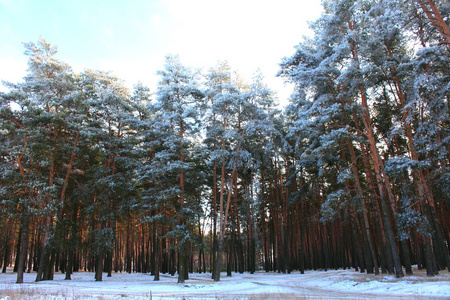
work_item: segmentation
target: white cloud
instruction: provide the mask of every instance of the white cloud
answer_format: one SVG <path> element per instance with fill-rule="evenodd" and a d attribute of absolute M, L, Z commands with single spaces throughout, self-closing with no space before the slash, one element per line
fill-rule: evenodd
<path fill-rule="evenodd" d="M 152 27 L 157 27 L 161 25 L 161 16 L 157 14 L 156 15 L 150 16 L 151 24 Z"/>
<path fill-rule="evenodd" d="M 22 59 L 13 57 L 12 56 L 6 57 L 0 57 L 0 80 L 8 81 L 14 83 L 20 82 L 26 74 L 27 66 L 27 58 L 23 55 Z M 0 83 L 0 91 L 7 91 L 7 88 Z"/>
<path fill-rule="evenodd" d="M 283 57 L 292 55 L 294 51 L 294 46 L 300 42 L 303 35 L 310 33 L 306 22 L 317 19 L 320 15 L 322 9 L 319 1 L 291 0 L 266 1 L 246 0 L 213 1 L 209 0 L 193 0 L 189 1 L 177 0 L 165 0 L 176 30 L 171 39 L 170 51 L 179 54 L 184 64 L 198 66 L 213 66 L 220 60 L 228 60 L 232 67 L 237 69 L 248 81 L 256 70 L 260 68 L 272 88 L 280 91 L 280 98 L 287 98 L 292 88 L 285 88 L 282 80 L 273 78 L 279 69 L 278 65 Z"/>

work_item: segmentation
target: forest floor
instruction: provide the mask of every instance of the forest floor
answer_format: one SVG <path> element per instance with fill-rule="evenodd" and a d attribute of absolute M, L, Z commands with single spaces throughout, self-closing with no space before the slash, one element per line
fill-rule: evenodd
<path fill-rule="evenodd" d="M 414 275 L 398 279 L 391 275 L 370 275 L 347 269 L 348 270 L 306 271 L 303 275 L 298 272 L 287 274 L 259 272 L 252 274 L 246 273 L 242 274 L 234 273 L 232 277 L 228 277 L 222 272 L 221 282 L 215 282 L 210 279 L 211 273 L 190 273 L 190 279 L 183 284 L 177 284 L 177 276 L 173 276 L 161 274 L 160 281 L 153 281 L 153 275 L 137 273 L 113 273 L 111 278 L 104 275 L 102 282 L 94 282 L 94 272 L 77 272 L 72 275 L 72 281 L 64 280 L 65 274 L 56 273 L 53 281 L 34 282 L 35 273 L 24 273 L 24 284 L 15 284 L 17 274 L 10 270 L 6 273 L 0 274 L 0 300 L 21 299 L 254 299 L 258 300 L 265 299 L 374 299 L 382 297 L 388 299 L 450 299 L 450 273 L 442 270 L 437 277 L 428 278 L 424 270 L 414 270 Z"/>

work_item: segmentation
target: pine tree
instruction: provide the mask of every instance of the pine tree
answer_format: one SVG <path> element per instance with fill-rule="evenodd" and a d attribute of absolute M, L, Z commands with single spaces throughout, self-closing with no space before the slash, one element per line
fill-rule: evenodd
<path fill-rule="evenodd" d="M 90 108 L 88 115 L 88 124 L 90 133 L 92 137 L 89 142 L 90 151 L 95 155 L 93 162 L 87 171 L 91 179 L 86 182 L 93 190 L 91 201 L 88 206 L 91 216 L 91 242 L 92 252 L 96 257 L 96 281 L 101 281 L 104 267 L 104 258 L 108 257 L 107 265 L 109 276 L 111 269 L 111 254 L 113 247 L 117 214 L 117 209 L 126 205 L 136 197 L 132 180 L 134 176 L 133 171 L 137 165 L 136 158 L 133 153 L 135 134 L 133 126 L 136 122 L 135 109 L 134 104 L 130 99 L 128 92 L 119 79 L 105 72 L 87 71 L 81 75 L 82 88 L 85 93 L 86 101 Z"/>
<path fill-rule="evenodd" d="M 76 117 L 76 109 L 71 106 L 76 90 L 74 78 L 68 65 L 54 58 L 58 50 L 41 38 L 37 44 L 31 43 L 25 44 L 26 53 L 29 57 L 29 71 L 24 83 L 10 86 L 11 91 L 6 97 L 8 101 L 16 102 L 20 109 L 14 112 L 10 110 L 3 116 L 20 129 L 23 140 L 21 154 L 16 157 L 22 178 L 27 201 L 33 200 L 33 205 L 25 206 L 22 215 L 24 216 L 22 230 L 22 251 L 19 261 L 18 283 L 22 282 L 22 271 L 25 267 L 28 239 L 28 228 L 30 213 L 37 214 L 33 207 L 41 212 L 37 215 L 43 219 L 46 226 L 44 244 L 38 272 L 37 280 L 52 279 L 53 268 L 52 263 L 48 261 L 53 241 L 51 237 L 55 229 L 51 224 L 66 199 L 67 180 L 60 181 L 57 174 L 70 172 L 70 168 L 73 163 L 73 155 L 67 155 L 66 150 L 76 147 L 78 136 L 76 127 L 79 121 Z M 64 171 L 64 166 L 68 166 L 69 171 Z"/>
<path fill-rule="evenodd" d="M 153 123 L 160 149 L 155 153 L 151 163 L 155 187 L 155 194 L 161 207 L 172 212 L 167 215 L 168 221 L 173 224 L 166 236 L 175 242 L 174 247 L 177 251 L 179 259 L 178 282 L 183 284 L 188 278 L 188 256 L 195 234 L 192 229 L 193 223 L 196 219 L 198 206 L 196 204 L 197 199 L 187 192 L 187 186 L 193 183 L 194 177 L 189 178 L 185 176 L 190 173 L 192 167 L 190 153 L 193 141 L 199 130 L 200 109 L 198 109 L 203 95 L 195 81 L 195 74 L 187 68 L 181 65 L 178 57 L 170 56 L 166 58 L 164 70 L 158 72 L 161 78 L 158 86 L 157 97 L 153 110 L 155 114 Z"/>

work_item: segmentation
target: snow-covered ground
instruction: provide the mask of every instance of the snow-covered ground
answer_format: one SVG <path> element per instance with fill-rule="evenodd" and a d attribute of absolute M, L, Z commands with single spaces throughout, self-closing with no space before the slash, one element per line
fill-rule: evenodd
<path fill-rule="evenodd" d="M 94 273 L 88 272 L 80 272 L 73 274 L 71 281 L 64 281 L 64 274 L 55 274 L 54 281 L 34 282 L 35 274 L 24 274 L 24 284 L 15 284 L 16 278 L 16 273 L 8 272 L 0 275 L 0 299 L 118 299 L 244 299 L 373 299 L 378 298 L 393 299 L 450 299 L 450 273 L 442 270 L 440 275 L 432 278 L 427 278 L 424 271 L 414 270 L 414 276 L 408 276 L 398 279 L 390 275 L 381 275 L 377 276 L 364 274 L 350 270 L 332 270 L 330 271 L 306 271 L 303 275 L 298 272 L 287 274 L 259 272 L 255 274 L 243 274 L 233 273 L 233 277 L 228 277 L 223 273 L 220 282 L 212 282 L 210 273 L 202 274 L 190 274 L 190 279 L 184 284 L 177 284 L 177 277 L 161 274 L 161 280 L 155 282 L 152 275 L 137 273 L 130 274 L 124 273 L 113 273 L 111 278 L 104 275 L 102 282 L 94 282 Z"/>

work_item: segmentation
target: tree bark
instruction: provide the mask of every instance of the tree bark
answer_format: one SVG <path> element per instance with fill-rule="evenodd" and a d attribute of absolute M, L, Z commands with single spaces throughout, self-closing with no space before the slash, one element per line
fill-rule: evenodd
<path fill-rule="evenodd" d="M 417 1 L 426 15 L 429 20 L 435 28 L 440 33 L 443 40 L 443 43 L 450 47 L 450 30 L 443 18 L 438 8 L 433 0 L 417 0 Z"/>

